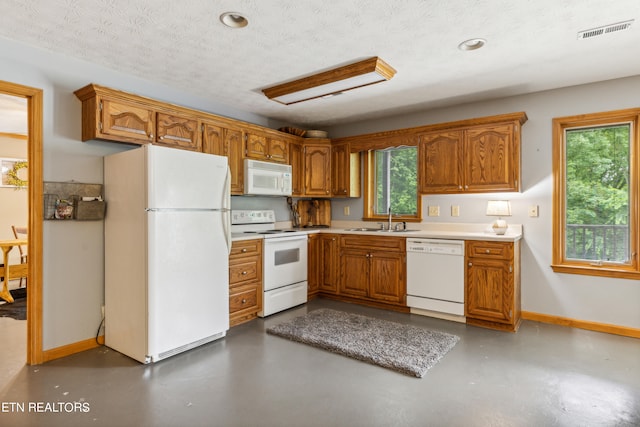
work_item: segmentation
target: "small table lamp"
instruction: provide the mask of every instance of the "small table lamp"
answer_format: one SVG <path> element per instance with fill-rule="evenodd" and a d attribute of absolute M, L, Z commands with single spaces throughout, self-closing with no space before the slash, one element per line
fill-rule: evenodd
<path fill-rule="evenodd" d="M 505 200 L 491 200 L 493 201 L 488 201 L 486 213 L 487 216 L 498 216 L 498 219 L 493 223 L 492 227 L 495 233 L 499 235 L 503 235 L 507 230 L 508 226 L 505 220 L 501 219 L 501 217 L 506 216 L 511 216 L 511 209 L 510 202 Z"/>

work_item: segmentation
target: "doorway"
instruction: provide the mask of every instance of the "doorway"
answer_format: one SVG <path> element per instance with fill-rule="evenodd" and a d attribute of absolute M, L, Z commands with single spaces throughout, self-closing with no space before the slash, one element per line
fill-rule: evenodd
<path fill-rule="evenodd" d="M 27 226 L 29 231 L 27 244 L 28 248 L 28 282 L 27 303 L 26 364 L 39 364 L 43 362 L 42 336 L 42 238 L 43 204 L 42 149 L 42 119 L 43 115 L 42 90 L 0 80 L 0 94 L 8 95 L 25 99 L 27 112 L 27 138 L 28 190 Z"/>

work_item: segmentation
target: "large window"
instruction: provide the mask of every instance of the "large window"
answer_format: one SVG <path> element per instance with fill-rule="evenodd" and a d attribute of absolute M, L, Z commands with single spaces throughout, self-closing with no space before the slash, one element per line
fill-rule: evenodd
<path fill-rule="evenodd" d="M 395 147 L 386 149 L 370 151 L 367 155 L 367 178 L 368 185 L 365 197 L 365 202 L 367 206 L 366 213 L 368 218 L 373 219 L 387 218 L 390 208 L 395 221 L 420 220 L 420 199 L 417 189 L 417 147 L 411 147 Z"/>
<path fill-rule="evenodd" d="M 554 206 L 554 238 L 553 269 L 560 272 L 639 278 L 638 259 L 638 202 L 640 198 L 638 183 L 640 178 L 638 166 L 638 109 L 554 119 L 554 169 L 555 183 Z"/>

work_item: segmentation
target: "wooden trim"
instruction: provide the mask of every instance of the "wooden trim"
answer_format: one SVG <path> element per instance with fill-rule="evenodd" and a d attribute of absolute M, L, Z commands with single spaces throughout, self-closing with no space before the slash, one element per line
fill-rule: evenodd
<path fill-rule="evenodd" d="M 48 350 L 44 351 L 43 356 L 43 362 L 47 362 L 53 360 L 61 358 L 77 353 L 99 347 L 103 345 L 103 344 L 96 341 L 96 338 L 91 338 L 89 339 L 66 345 Z M 102 335 L 98 337 L 98 341 L 101 337 L 104 343 L 104 336 Z"/>
<path fill-rule="evenodd" d="M 27 296 L 27 364 L 38 364 L 43 363 L 44 359 L 42 348 L 42 260 L 43 188 L 42 159 L 43 94 L 42 90 L 0 80 L 0 93 L 27 98 L 28 126 L 28 177 L 28 222 L 29 232 L 28 237 L 29 259 L 28 267 L 29 289 Z"/>
<path fill-rule="evenodd" d="M 522 319 L 563 326 L 571 327 L 600 332 L 618 335 L 635 338 L 640 338 L 640 328 L 635 328 L 622 326 L 575 319 L 526 311 L 521 312 Z"/>
<path fill-rule="evenodd" d="M 333 139 L 332 143 L 351 143 L 351 152 L 366 151 L 372 149 L 379 149 L 381 145 L 385 145 L 382 148 L 399 145 L 417 145 L 420 133 L 439 131 L 457 128 L 493 124 L 518 122 L 521 127 L 528 119 L 525 112 L 514 113 L 462 120 L 421 126 L 367 134 Z M 415 144 L 411 141 L 415 140 Z"/>
<path fill-rule="evenodd" d="M 28 135 L 13 133 L 4 132 L 0 132 L 0 137 L 10 138 L 15 139 L 27 140 L 28 139 Z"/>

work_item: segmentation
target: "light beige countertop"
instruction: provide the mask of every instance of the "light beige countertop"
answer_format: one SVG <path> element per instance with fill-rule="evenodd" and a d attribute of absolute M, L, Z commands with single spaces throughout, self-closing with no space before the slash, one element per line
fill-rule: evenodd
<path fill-rule="evenodd" d="M 299 229 L 307 234 L 322 233 L 354 234 L 358 235 L 389 236 L 411 238 L 426 238 L 460 240 L 481 240 L 513 242 L 523 239 L 523 230 L 521 224 L 510 224 L 507 233 L 503 235 L 496 235 L 491 229 L 489 224 L 443 223 L 408 223 L 407 228 L 412 231 L 400 232 L 376 231 L 347 231 L 352 228 L 375 228 L 377 224 L 368 222 L 356 221 L 332 221 L 331 228 L 311 229 Z M 262 239 L 263 235 L 252 234 L 232 233 L 232 241 Z M 275 228 L 291 228 L 291 222 L 277 222 Z"/>

